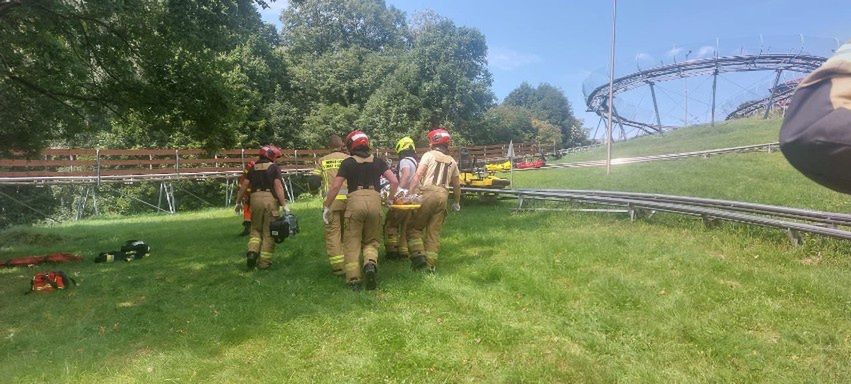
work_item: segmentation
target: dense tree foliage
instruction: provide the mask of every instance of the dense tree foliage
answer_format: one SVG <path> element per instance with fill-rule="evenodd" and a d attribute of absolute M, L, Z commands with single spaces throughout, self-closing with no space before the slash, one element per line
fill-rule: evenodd
<path fill-rule="evenodd" d="M 391 146 L 399 137 L 410 135 L 423 144 L 425 131 L 440 125 L 452 130 L 456 143 L 469 144 L 536 140 L 571 145 L 585 138 L 562 92 L 546 83 L 534 88 L 524 84 L 496 106 L 487 64 L 487 43 L 483 33 L 428 11 L 409 16 L 380 0 L 291 0 L 281 16 L 282 30 L 261 21 L 257 8 L 276 0 L 139 0 L 105 1 L 49 0 L 0 0 L 0 156 L 15 150 L 35 152 L 46 146 L 109 147 L 192 147 L 214 149 L 238 146 L 251 147 L 270 142 L 289 147 L 322 147 L 330 133 L 344 134 L 355 127 L 367 131 L 378 145 Z M 19 213 L 37 197 L 39 210 L 61 219 L 75 202 L 71 188 L 3 188 L 10 196 L 29 197 L 13 205 L 4 203 L 0 211 L 0 227 L 28 216 Z M 101 187 L 102 211 L 124 213 L 149 208 L 137 203 L 157 194 L 150 186 Z M 199 198 L 215 200 L 216 188 L 196 188 L 189 182 L 181 187 Z M 181 201 L 185 208 L 202 202 L 194 198 Z"/>
<path fill-rule="evenodd" d="M 512 127 L 494 118 L 515 118 L 518 111 L 506 108 L 488 111 L 495 106 L 487 63 L 487 43 L 482 33 L 428 11 L 408 17 L 382 0 L 292 0 L 283 13 L 281 33 L 261 21 L 256 6 L 268 2 L 251 0 L 78 2 L 66 0 L 7 1 L 0 4 L 0 110 L 2 150 L 15 149 L 35 150 L 47 145 L 130 147 L 178 146 L 216 148 L 273 142 L 286 146 L 320 146 L 329 132 L 343 133 L 352 128 L 368 130 L 379 143 L 389 143 L 401 135 L 422 136 L 422 132 L 440 124 L 453 130 L 460 143 L 500 139 L 526 140 L 538 137 L 530 125 Z M 536 88 L 523 84 L 506 98 L 505 105 L 525 108 L 537 119 L 559 127 L 564 145 L 582 140 L 568 102 L 561 91 L 545 83 Z"/>
<path fill-rule="evenodd" d="M 502 104 L 527 108 L 535 118 L 560 128 L 562 145 L 568 147 L 582 144 L 587 140 L 581 122 L 575 118 L 570 104 L 563 91 L 547 83 L 543 83 L 536 87 L 532 87 L 527 83 L 523 83 L 506 97 Z"/>

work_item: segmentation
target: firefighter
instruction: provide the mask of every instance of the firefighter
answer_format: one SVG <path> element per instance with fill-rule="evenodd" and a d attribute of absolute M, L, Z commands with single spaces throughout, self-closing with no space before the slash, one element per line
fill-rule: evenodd
<path fill-rule="evenodd" d="M 412 215 L 411 211 L 397 210 L 391 210 L 388 212 L 385 224 L 385 246 L 386 254 L 389 259 L 407 259 L 409 256 L 406 233 L 407 229 L 407 223 Z M 399 183 L 399 192 L 404 195 L 410 187 L 410 184 L 416 171 L 418 162 L 415 150 L 415 144 L 412 138 L 408 137 L 404 137 L 396 143 L 395 150 L 399 157 L 397 176 Z"/>
<path fill-rule="evenodd" d="M 347 189 L 345 181 L 330 206 L 331 213 L 329 219 L 324 228 L 325 247 L 333 275 L 345 275 L 343 270 L 344 258 L 342 241 L 343 231 L 343 219 L 346 208 Z M 333 152 L 319 159 L 318 166 L 314 173 L 322 178 L 323 191 L 327 197 L 331 185 L 335 178 L 343 160 L 349 157 L 345 152 L 345 145 L 340 137 L 335 134 L 329 137 L 329 145 Z"/>
<path fill-rule="evenodd" d="M 444 128 L 437 128 L 428 133 L 428 139 L 430 151 L 423 155 L 411 184 L 411 191 L 415 193 L 418 188 L 422 195 L 422 203 L 420 208 L 408 224 L 408 247 L 411 254 L 411 267 L 416 270 L 426 268 L 433 273 L 436 266 L 440 244 L 440 234 L 446 215 L 449 192 L 448 187 L 452 186 L 454 194 L 454 202 L 451 207 L 456 212 L 460 211 L 460 200 L 461 196 L 459 170 L 457 163 L 448 153 L 451 140 L 450 134 Z"/>
<path fill-rule="evenodd" d="M 385 161 L 371 154 L 368 136 L 360 131 L 352 131 L 346 138 L 346 146 L 351 156 L 343 161 L 324 201 L 323 219 L 326 224 L 330 223 L 333 204 L 344 183 L 348 186 L 348 191 L 344 221 L 343 249 L 344 253 L 344 268 L 346 281 L 350 288 L 356 291 L 360 290 L 362 275 L 364 288 L 371 290 L 377 288 L 377 274 L 378 252 L 381 234 L 381 212 L 380 179 L 382 175 L 390 182 L 390 196 L 395 196 L 398 183 L 394 174 L 389 170 Z M 362 253 L 364 261 L 361 268 L 360 257 Z"/>
<path fill-rule="evenodd" d="M 282 154 L 281 150 L 277 147 L 272 145 L 266 145 L 259 152 L 260 156 L 253 167 L 248 173 L 247 178 L 243 181 L 237 196 L 238 202 L 250 190 L 251 227 L 248 244 L 248 251 L 246 255 L 246 263 L 249 270 L 256 268 L 266 269 L 271 266 L 275 243 L 270 231 L 270 223 L 280 216 L 279 210 L 282 206 L 287 214 L 289 209 L 284 191 L 281 175 L 281 170 L 275 162 Z"/>
<path fill-rule="evenodd" d="M 251 193 L 250 188 L 245 191 L 244 196 L 239 193 L 237 202 L 242 204 L 238 204 L 235 210 L 238 214 L 241 210 L 243 217 L 243 231 L 239 236 L 246 236 L 250 233 L 251 219 L 250 200 L 248 195 Z M 243 171 L 238 180 L 238 189 L 242 186 L 243 181 L 247 180 L 249 171 L 254 167 L 254 161 L 249 161 L 246 165 L 246 167 Z M 239 199 L 240 195 L 243 198 Z"/>

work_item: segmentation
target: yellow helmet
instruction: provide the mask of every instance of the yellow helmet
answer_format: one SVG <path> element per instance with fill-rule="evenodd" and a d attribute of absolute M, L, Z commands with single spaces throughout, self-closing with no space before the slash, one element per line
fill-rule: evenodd
<path fill-rule="evenodd" d="M 411 138 L 407 136 L 401 139 L 396 143 L 395 148 L 397 154 L 407 149 L 415 150 L 415 144 L 412 138 Z"/>

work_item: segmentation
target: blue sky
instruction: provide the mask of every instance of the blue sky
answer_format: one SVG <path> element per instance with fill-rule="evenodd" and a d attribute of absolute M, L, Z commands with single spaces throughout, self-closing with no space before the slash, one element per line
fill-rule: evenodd
<path fill-rule="evenodd" d="M 476 28 L 486 36 L 489 48 L 489 67 L 494 76 L 493 90 L 500 100 L 523 81 L 533 84 L 547 82 L 562 88 L 568 97 L 578 117 L 585 119 L 586 126 L 594 126 L 597 122 L 596 114 L 586 113 L 581 88 L 590 73 L 604 69 L 608 64 L 611 21 L 611 0 L 568 1 L 538 0 L 517 1 L 513 0 L 387 0 L 387 3 L 400 9 L 410 16 L 413 12 L 429 9 L 450 18 L 457 24 Z M 637 55 L 647 52 L 665 52 L 678 45 L 697 46 L 720 39 L 723 43 L 741 37 L 749 37 L 755 40 L 761 35 L 798 35 L 832 37 L 845 41 L 851 38 L 851 5 L 839 6 L 846 1 L 802 0 L 707 0 L 701 1 L 621 0 L 618 11 L 618 67 L 629 66 Z M 748 79 L 731 79 L 719 84 L 719 98 L 732 97 L 733 89 L 755 87 Z M 272 9 L 262 12 L 264 20 L 278 24 L 277 17 L 287 2 L 278 0 Z M 671 101 L 680 97 L 672 90 L 682 88 L 671 83 Z M 684 87 L 705 86 L 697 79 Z M 693 108 L 700 107 L 695 100 Z"/>

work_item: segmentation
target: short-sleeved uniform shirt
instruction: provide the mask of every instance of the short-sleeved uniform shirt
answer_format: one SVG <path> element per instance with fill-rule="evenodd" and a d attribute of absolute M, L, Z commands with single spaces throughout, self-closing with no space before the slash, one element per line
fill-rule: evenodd
<path fill-rule="evenodd" d="M 415 158 L 411 157 L 403 157 L 399 162 L 399 174 L 397 175 L 399 179 L 399 186 L 404 185 L 408 188 L 416 172 L 417 162 Z M 402 170 L 406 170 L 408 176 L 406 180 L 401 180 Z"/>
<path fill-rule="evenodd" d="M 380 191 L 380 176 L 389 169 L 385 161 L 372 155 L 366 158 L 356 156 L 352 156 L 343 160 L 339 169 L 336 175 L 346 179 L 349 192 L 370 188 L 376 191 Z"/>
<path fill-rule="evenodd" d="M 457 163 L 454 158 L 437 150 L 432 150 L 424 154 L 420 162 L 419 167 L 425 167 L 425 175 L 420 182 L 423 185 L 433 185 L 442 187 L 448 189 L 452 180 L 460 174 Z"/>
<path fill-rule="evenodd" d="M 256 162 L 254 168 L 249 171 L 247 176 L 250 183 L 250 187 L 252 191 L 267 191 L 276 194 L 274 187 L 274 181 L 282 178 L 282 173 L 277 164 L 266 159 L 261 159 Z"/>
<path fill-rule="evenodd" d="M 331 183 L 335 178 L 342 163 L 350 155 L 337 151 L 336 151 L 319 159 L 317 169 L 313 172 L 323 178 L 323 191 L 327 194 Z M 347 186 L 345 183 L 341 188 L 336 199 L 341 200 L 346 199 L 347 190 Z"/>

